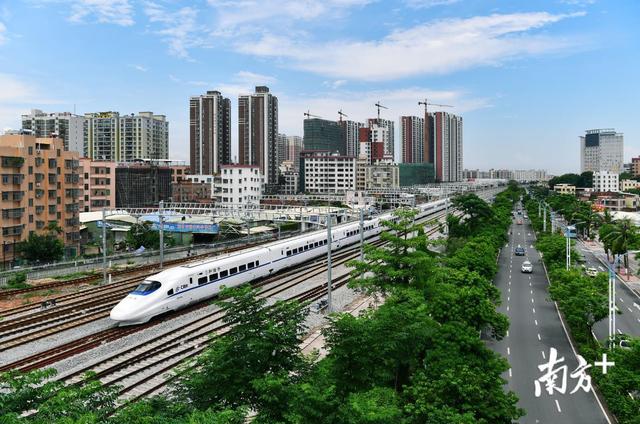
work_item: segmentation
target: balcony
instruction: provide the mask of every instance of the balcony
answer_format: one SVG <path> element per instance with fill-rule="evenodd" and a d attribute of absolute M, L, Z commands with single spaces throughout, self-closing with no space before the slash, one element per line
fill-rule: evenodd
<path fill-rule="evenodd" d="M 19 168 L 23 166 L 25 159 L 21 157 L 3 156 L 1 157 L 0 158 L 0 163 L 2 167 L 9 168 Z"/>
<path fill-rule="evenodd" d="M 22 184 L 22 183 L 24 179 L 24 175 L 22 174 L 2 174 L 2 184 L 6 184 L 5 185 L 9 184 L 18 185 Z"/>
<path fill-rule="evenodd" d="M 79 204 L 75 203 L 71 204 L 67 204 L 65 207 L 66 212 L 70 212 L 68 213 L 74 212 L 78 212 L 79 210 Z"/>
<path fill-rule="evenodd" d="M 23 225 L 17 225 L 19 226 L 4 227 L 2 228 L 2 232 L 3 236 L 19 236 L 22 234 L 23 230 Z"/>
<path fill-rule="evenodd" d="M 3 209 L 2 212 L 2 218 L 5 219 L 18 219 L 22 217 L 24 213 L 24 208 L 16 208 L 14 209 Z"/>

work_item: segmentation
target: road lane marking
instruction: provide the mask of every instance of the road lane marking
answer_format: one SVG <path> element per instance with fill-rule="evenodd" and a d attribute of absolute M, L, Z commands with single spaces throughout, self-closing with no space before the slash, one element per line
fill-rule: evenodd
<path fill-rule="evenodd" d="M 532 298 L 531 297 L 531 302 L 534 303 L 534 299 Z"/>
<path fill-rule="evenodd" d="M 507 347 L 507 355 L 510 355 L 510 349 L 511 348 Z"/>
<path fill-rule="evenodd" d="M 509 311 L 509 305 L 507 305 L 506 310 Z"/>
<path fill-rule="evenodd" d="M 530 294 L 533 295 L 533 290 L 530 290 Z"/>
<path fill-rule="evenodd" d="M 621 334 L 622 334 L 621 330 L 619 329 L 617 329 L 618 333 Z"/>
<path fill-rule="evenodd" d="M 634 307 L 640 310 L 640 305 L 638 305 L 638 304 L 634 302 L 633 305 Z"/>
<path fill-rule="evenodd" d="M 509 330 L 507 330 L 506 333 L 506 337 L 509 337 Z"/>
<path fill-rule="evenodd" d="M 537 335 L 539 341 L 541 341 L 541 337 L 539 333 Z"/>
<path fill-rule="evenodd" d="M 619 298 L 622 303 L 624 303 L 624 299 L 623 298 Z"/>
<path fill-rule="evenodd" d="M 508 289 L 508 293 L 510 293 L 510 286 Z"/>
<path fill-rule="evenodd" d="M 510 367 L 509 372 L 509 376 L 511 379 L 512 375 L 512 370 Z"/>
<path fill-rule="evenodd" d="M 535 313 L 535 308 L 532 308 L 534 315 Z"/>
<path fill-rule="evenodd" d="M 598 269 L 602 272 L 604 272 L 605 271 L 603 267 L 602 266 L 598 266 Z"/>
<path fill-rule="evenodd" d="M 530 281 L 529 284 L 530 288 L 532 285 L 532 283 Z"/>
<path fill-rule="evenodd" d="M 546 356 L 544 351 L 541 351 L 543 359 L 545 359 L 546 361 Z"/>
<path fill-rule="evenodd" d="M 537 327 L 538 325 L 538 324 L 537 320 L 534 319 L 534 322 Z"/>
<path fill-rule="evenodd" d="M 633 310 L 629 307 L 626 308 L 630 311 L 628 312 L 631 312 L 632 314 Z"/>
<path fill-rule="evenodd" d="M 562 411 L 560 407 L 560 405 L 557 399 L 555 399 L 555 403 L 559 412 L 561 413 Z"/>

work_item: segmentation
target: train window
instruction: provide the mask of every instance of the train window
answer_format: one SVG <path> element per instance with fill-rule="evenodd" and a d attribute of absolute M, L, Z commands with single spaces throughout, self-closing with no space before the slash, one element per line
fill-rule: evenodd
<path fill-rule="evenodd" d="M 216 273 L 214 273 L 209 276 L 209 281 L 214 281 L 218 279 L 218 274 Z"/>
<path fill-rule="evenodd" d="M 257 261 L 256 262 L 256 266 L 259 266 L 260 264 L 259 260 Z"/>
<path fill-rule="evenodd" d="M 250 262 L 249 264 L 248 262 L 248 268 L 250 269 L 254 268 L 254 262 Z"/>
<path fill-rule="evenodd" d="M 224 278 L 228 276 L 228 271 L 226 270 L 220 272 L 220 278 Z"/>
<path fill-rule="evenodd" d="M 291 256 L 292 252 L 289 250 L 287 250 L 287 256 Z"/>
<path fill-rule="evenodd" d="M 157 281 L 147 280 L 146 280 L 139 284 L 133 292 L 133 294 L 146 295 L 151 293 L 155 291 L 161 287 L 161 283 Z"/>
<path fill-rule="evenodd" d="M 293 249 L 293 253 L 294 255 L 298 253 L 298 248 L 294 248 L 296 249 Z"/>
<path fill-rule="evenodd" d="M 239 271 L 241 272 L 246 271 L 247 267 L 246 265 L 240 265 L 239 267 Z"/>
<path fill-rule="evenodd" d="M 237 273 L 238 272 L 238 268 L 236 267 L 232 267 L 234 268 L 231 268 L 229 272 L 230 272 L 230 275 L 233 275 Z"/>
<path fill-rule="evenodd" d="M 173 288 L 167 291 L 167 295 L 170 296 L 174 294 L 174 290 Z"/>
<path fill-rule="evenodd" d="M 203 276 L 198 278 L 198 285 L 202 285 L 207 283 L 208 281 L 208 280 L 207 276 Z"/>

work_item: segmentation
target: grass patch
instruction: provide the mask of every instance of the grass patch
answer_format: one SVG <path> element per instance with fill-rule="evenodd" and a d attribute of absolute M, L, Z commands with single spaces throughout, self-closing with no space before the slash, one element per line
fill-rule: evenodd
<path fill-rule="evenodd" d="M 58 276 L 52 277 L 56 280 L 61 281 L 65 281 L 82 278 L 89 276 L 95 275 L 95 273 L 93 272 L 75 272 L 69 274 Z"/>
<path fill-rule="evenodd" d="M 10 290 L 28 288 L 32 287 L 28 284 L 26 282 L 27 273 L 23 271 L 15 273 L 9 278 L 7 284 L 1 289 L 6 289 Z"/>

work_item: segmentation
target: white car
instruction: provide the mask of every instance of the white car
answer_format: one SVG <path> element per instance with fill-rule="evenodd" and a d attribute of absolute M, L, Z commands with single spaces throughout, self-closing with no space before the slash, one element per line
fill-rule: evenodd
<path fill-rule="evenodd" d="M 533 268 L 531 262 L 527 261 L 524 261 L 521 268 L 521 272 L 524 273 L 532 273 Z"/>
<path fill-rule="evenodd" d="M 587 276 L 591 277 L 595 277 L 598 275 L 598 271 L 596 268 L 592 267 L 588 268 L 587 268 L 585 272 Z"/>

